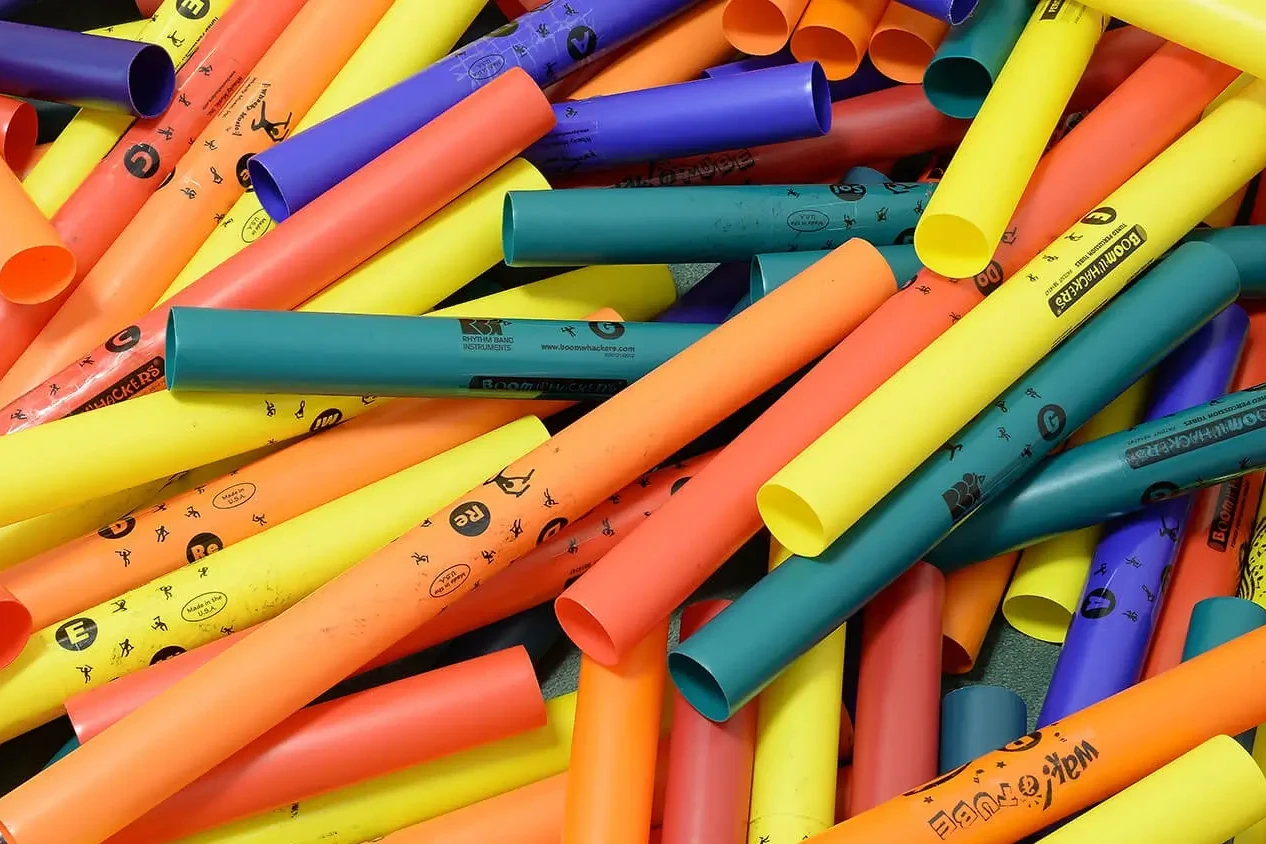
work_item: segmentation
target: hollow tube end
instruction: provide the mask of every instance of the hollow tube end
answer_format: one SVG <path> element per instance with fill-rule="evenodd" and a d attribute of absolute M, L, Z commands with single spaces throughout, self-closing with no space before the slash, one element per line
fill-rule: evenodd
<path fill-rule="evenodd" d="M 159 116 L 167 109 L 175 95 L 176 81 L 175 67 L 171 58 L 164 49 L 156 45 L 148 45 L 136 53 L 128 67 L 127 80 L 129 103 L 132 110 L 142 118 L 151 118 Z"/>

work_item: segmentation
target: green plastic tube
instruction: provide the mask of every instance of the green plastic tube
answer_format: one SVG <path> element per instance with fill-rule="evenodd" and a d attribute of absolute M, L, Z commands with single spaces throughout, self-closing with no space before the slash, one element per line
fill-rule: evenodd
<path fill-rule="evenodd" d="M 1201 241 L 1216 246 L 1230 256 L 1236 265 L 1241 277 L 1241 297 L 1246 298 L 1266 298 L 1266 225 L 1240 226 L 1216 229 L 1206 228 L 1196 229 L 1187 236 L 1186 241 Z"/>
<path fill-rule="evenodd" d="M 964 24 L 952 28 L 936 52 L 925 72 L 923 82 L 924 92 L 930 103 L 942 113 L 953 118 L 970 119 L 976 116 L 1008 58 L 1034 9 L 1035 0 L 989 0 L 980 4 L 974 14 Z"/>

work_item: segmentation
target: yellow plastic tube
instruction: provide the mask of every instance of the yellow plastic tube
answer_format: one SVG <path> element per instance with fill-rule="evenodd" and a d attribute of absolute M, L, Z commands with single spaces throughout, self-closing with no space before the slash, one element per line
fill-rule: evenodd
<path fill-rule="evenodd" d="M 945 172 L 915 230 L 914 242 L 920 261 L 931 270 L 950 278 L 969 278 L 986 268 L 1106 25 L 1106 17 L 1072 0 L 1055 0 L 1039 3 Z"/>
<path fill-rule="evenodd" d="M 1040 840 L 1039 844 L 1148 844 L 1165 841 L 1187 844 L 1220 844 L 1266 817 L 1266 779 L 1251 756 L 1233 739 L 1223 735 L 1212 738 Z"/>
<path fill-rule="evenodd" d="M 748 844 L 790 844 L 821 833 L 834 824 L 845 651 L 845 626 L 842 626 L 794 662 L 758 696 L 757 727 L 752 784 Z M 771 570 L 791 555 L 774 541 L 769 552 Z"/>
<path fill-rule="evenodd" d="M 82 108 L 66 127 L 23 181 L 24 189 L 44 214 L 51 218 L 131 125 L 133 116 Z M 191 56 L 207 31 L 232 4 L 235 0 L 165 0 L 155 16 L 130 37 L 136 40 L 162 46 L 171 57 L 177 69 Z M 114 27 L 114 37 L 120 37 L 120 27 Z M 201 7 L 210 7 L 204 14 Z"/>
<path fill-rule="evenodd" d="M 761 516 L 774 535 L 796 554 L 815 557 L 984 408 L 1266 164 L 1266 83 L 1258 79 L 1190 130 L 958 322 L 950 328 L 766 483 L 757 494 Z"/>
<path fill-rule="evenodd" d="M 309 128 L 414 74 L 448 53 L 461 35 L 471 24 L 484 4 L 484 0 L 396 0 L 301 121 L 296 132 Z M 163 295 L 163 301 L 186 287 L 273 228 L 273 224 L 252 190 L 240 198 Z"/>
<path fill-rule="evenodd" d="M 1003 615 L 1012 627 L 1029 636 L 1042 641 L 1062 644 L 1079 603 L 1094 552 L 1103 530 L 1100 525 L 1058 535 L 1024 550 L 1002 604 Z M 1091 419 L 1072 437 L 1070 445 L 1080 445 L 1127 428 L 1139 422 L 1148 396 L 1148 380 L 1145 376 Z"/>
<path fill-rule="evenodd" d="M 1266 52 L 1261 48 L 1266 41 L 1266 6 L 1258 0 L 1090 0 L 1087 4 L 1110 16 L 1115 17 L 1258 77 L 1266 76 Z"/>
<path fill-rule="evenodd" d="M 0 671 L 0 742 L 55 718 L 67 697 L 269 619 L 416 525 L 416 521 L 549 439 L 547 430 L 537 418 L 528 416 L 269 529 L 257 535 L 36 633 L 12 664 Z M 162 525 L 153 536 L 136 536 L 136 542 L 164 542 Z M 267 523 L 267 512 L 251 515 Z"/>
<path fill-rule="evenodd" d="M 547 725 L 539 729 L 478 747 L 256 816 L 180 840 L 177 844 L 363 844 L 395 831 L 566 771 L 570 754 L 577 695 L 573 693 L 546 702 Z"/>
<path fill-rule="evenodd" d="M 337 397 L 159 392 L 0 437 L 0 462 L 20 483 L 0 489 L 0 525 L 5 525 L 221 459 L 328 427 L 383 403 L 374 397 Z M 487 198 L 468 193 L 423 225 L 430 233 L 412 232 L 407 238 L 425 239 L 429 248 L 412 251 L 413 263 L 393 257 L 399 275 L 357 274 L 371 265 L 367 263 L 328 291 L 344 312 L 363 312 L 355 303 L 364 300 L 373 313 L 419 313 L 499 260 L 500 198 L 493 217 L 480 217 L 478 211 Z M 593 267 L 550 278 L 440 311 L 434 315 L 458 316 L 577 319 L 607 306 L 631 321 L 650 320 L 675 300 L 675 289 L 670 272 L 663 264 L 641 267 Z M 485 243 L 496 244 L 485 265 L 471 260 L 469 255 Z M 330 310 L 332 301 L 318 297 L 303 307 L 308 310 Z"/>
<path fill-rule="evenodd" d="M 1235 836 L 1233 844 L 1266 844 L 1266 820 L 1260 820 Z M 1252 754 L 1255 763 L 1260 771 L 1266 776 L 1266 724 L 1257 728 L 1254 740 Z"/>

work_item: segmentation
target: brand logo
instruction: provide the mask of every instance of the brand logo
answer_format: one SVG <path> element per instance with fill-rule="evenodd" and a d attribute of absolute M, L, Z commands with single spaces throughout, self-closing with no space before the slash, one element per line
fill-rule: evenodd
<path fill-rule="evenodd" d="M 538 535 L 537 542 L 538 545 L 552 537 L 568 525 L 568 519 L 559 517 L 549 521 L 542 529 Z"/>
<path fill-rule="evenodd" d="M 106 341 L 105 348 L 112 353 L 121 353 L 129 350 L 138 345 L 141 339 L 141 331 L 139 326 L 133 325 L 122 330 Z"/>
<path fill-rule="evenodd" d="M 855 184 L 838 184 L 830 186 L 830 191 L 838 198 L 845 201 L 855 201 L 865 197 L 867 190 L 865 185 Z"/>
<path fill-rule="evenodd" d="M 605 340 L 612 340 L 620 338 L 626 333 L 626 329 L 624 325 L 618 322 L 589 322 L 588 324 L 591 331 L 598 337 Z"/>
<path fill-rule="evenodd" d="M 1002 268 L 999 262 L 995 260 L 990 262 L 984 270 L 974 276 L 973 280 L 976 287 L 981 294 L 987 296 L 1003 283 L 1005 279 Z"/>
<path fill-rule="evenodd" d="M 462 335 L 495 336 L 502 336 L 504 327 L 509 324 L 507 320 L 495 319 L 459 319 Z"/>
<path fill-rule="evenodd" d="M 240 186 L 248 192 L 253 190 L 253 186 L 248 167 L 249 163 L 254 156 L 254 153 L 247 153 L 240 157 L 235 165 L 236 177 Z"/>
<path fill-rule="evenodd" d="M 94 644 L 98 635 L 98 628 L 93 618 L 81 617 L 70 620 L 59 626 L 55 632 L 55 640 L 59 646 L 68 651 L 77 652 L 86 650 Z"/>
<path fill-rule="evenodd" d="M 983 497 L 981 486 L 984 477 L 973 473 L 965 473 L 961 480 L 942 493 L 942 497 L 948 508 L 952 521 L 956 522 L 966 516 L 979 505 Z"/>
<path fill-rule="evenodd" d="M 1179 493 L 1180 489 L 1178 485 L 1167 481 L 1159 481 L 1149 486 L 1143 493 L 1141 497 L 1141 503 L 1145 505 L 1166 500 L 1173 497 Z"/>
<path fill-rule="evenodd" d="M 213 533 L 203 532 L 193 536 L 187 545 L 186 558 L 190 564 L 201 560 L 210 555 L 223 549 L 223 541 Z"/>
<path fill-rule="evenodd" d="M 342 421 L 343 417 L 342 411 L 336 408 L 330 408 L 321 412 L 313 421 L 310 427 L 310 432 L 318 432 L 336 426 Z"/>
<path fill-rule="evenodd" d="M 124 167 L 134 177 L 142 179 L 150 178 L 158 171 L 160 164 L 160 156 L 158 150 L 149 144 L 137 143 L 130 147 L 124 154 Z"/>
<path fill-rule="evenodd" d="M 593 54 L 598 48 L 598 35 L 593 29 L 587 26 L 581 25 L 575 27 L 568 32 L 567 39 L 568 54 L 575 60 L 579 61 Z"/>
<path fill-rule="evenodd" d="M 1067 422 L 1066 412 L 1060 406 L 1053 404 L 1044 405 L 1038 412 L 1037 419 L 1037 425 L 1040 436 L 1047 441 L 1054 441 L 1064 432 Z"/>
<path fill-rule="evenodd" d="M 1096 588 L 1088 593 L 1081 606 L 1080 613 L 1086 619 L 1098 619 L 1111 614 L 1115 609 L 1117 602 L 1117 598 L 1111 590 L 1106 588 Z"/>
<path fill-rule="evenodd" d="M 1106 206 L 1094 209 L 1082 218 L 1081 222 L 1085 224 L 1096 225 L 1107 225 L 1113 223 L 1117 218 L 1117 212 L 1112 207 Z"/>
<path fill-rule="evenodd" d="M 169 645 L 158 650 L 153 656 L 150 661 L 150 666 L 180 655 L 186 652 L 185 648 L 175 645 Z"/>
<path fill-rule="evenodd" d="M 205 17 L 210 8 L 210 2 L 207 0 L 178 0 L 176 5 L 178 13 L 183 17 L 192 20 L 197 20 Z"/>
<path fill-rule="evenodd" d="M 97 533 L 101 538 L 113 540 L 125 537 L 132 532 L 135 526 L 135 519 L 129 516 L 99 529 Z"/>
<path fill-rule="evenodd" d="M 463 536 L 474 537 L 482 534 L 488 529 L 491 515 L 489 510 L 482 502 L 471 501 L 459 505 L 450 513 L 449 522 L 452 529 Z"/>

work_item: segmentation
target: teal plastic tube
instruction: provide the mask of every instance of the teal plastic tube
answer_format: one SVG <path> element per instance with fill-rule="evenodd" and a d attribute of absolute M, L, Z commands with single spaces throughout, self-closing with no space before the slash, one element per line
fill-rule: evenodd
<path fill-rule="evenodd" d="M 681 323 L 641 323 L 508 319 L 474 319 L 186 308 L 172 308 L 167 325 L 167 380 L 171 390 L 340 395 L 581 399 L 609 397 L 690 345 L 716 326 Z"/>
<path fill-rule="evenodd" d="M 77 736 L 72 736 L 54 755 L 44 766 L 45 769 L 51 766 L 58 761 L 66 756 L 79 747 L 79 742 Z"/>
<path fill-rule="evenodd" d="M 939 774 L 945 774 L 985 754 L 1002 747 L 1027 733 L 1027 708 L 1023 700 L 1011 690 L 997 686 L 980 684 L 962 687 L 948 693 L 942 698 L 939 746 Z"/>
<path fill-rule="evenodd" d="M 925 96 L 937 110 L 952 118 L 970 119 L 976 116 L 1008 58 L 1034 9 L 1034 0 L 989 0 L 978 7 L 976 13 L 963 24 L 952 28 L 937 50 L 924 74 L 923 85 Z"/>
<path fill-rule="evenodd" d="M 1182 654 L 1182 661 L 1187 661 L 1243 635 L 1266 625 L 1266 609 L 1252 601 L 1236 597 L 1212 597 L 1197 602 L 1192 611 Z M 1255 727 L 1234 736 L 1248 752 L 1252 753 L 1257 731 Z"/>
<path fill-rule="evenodd" d="M 791 279 L 827 255 L 830 250 L 816 250 L 808 252 L 767 253 L 758 255 L 752 258 L 750 299 L 754 302 Z M 908 286 L 923 267 L 917 256 L 913 245 L 880 246 L 878 250 L 892 270 L 900 289 Z"/>
<path fill-rule="evenodd" d="M 792 556 L 669 655 L 670 674 L 682 695 L 706 717 L 722 721 L 760 692 L 781 670 L 839 626 L 912 565 L 984 501 L 1006 488 L 1231 301 L 1238 293 L 1238 278 L 1230 258 L 1203 243 L 1183 246 L 1105 308 L 1015 384 L 816 559 Z M 823 471 L 847 472 L 847 466 L 823 467 Z"/>
<path fill-rule="evenodd" d="M 877 246 L 913 242 L 913 231 L 936 185 L 932 183 L 884 183 L 876 185 L 688 186 L 666 191 L 655 188 L 590 188 L 548 191 L 512 191 L 506 196 L 503 219 L 503 244 L 506 263 L 512 266 L 573 266 L 622 263 L 692 263 L 746 261 L 761 253 L 832 249 L 851 238 L 860 237 Z"/>
<path fill-rule="evenodd" d="M 1245 298 L 1266 298 L 1266 225 L 1229 227 L 1218 229 L 1203 228 L 1194 230 L 1186 237 L 1187 241 L 1201 241 L 1215 246 L 1227 253 L 1236 264 L 1241 278 L 1241 296 Z"/>

